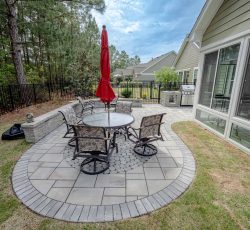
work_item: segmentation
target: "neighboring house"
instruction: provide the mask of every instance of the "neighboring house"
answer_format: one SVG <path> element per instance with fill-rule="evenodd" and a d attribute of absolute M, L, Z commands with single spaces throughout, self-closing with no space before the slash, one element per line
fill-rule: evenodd
<path fill-rule="evenodd" d="M 177 55 L 175 51 L 170 51 L 172 52 L 167 53 L 156 58 L 143 65 L 142 71 L 135 74 L 135 78 L 134 79 L 138 81 L 154 81 L 155 79 L 155 73 L 164 67 L 168 67 L 170 68 L 172 67 Z"/>
<path fill-rule="evenodd" d="M 171 52 L 164 54 L 149 61 L 150 62 L 140 64 L 135 66 L 131 66 L 125 69 L 116 69 L 113 74 L 114 77 L 124 76 L 133 76 L 133 80 L 138 81 L 154 81 L 155 79 L 155 72 L 163 68 L 163 67 L 167 67 L 171 68 L 177 55 L 176 52 L 172 51 Z"/>
<path fill-rule="evenodd" d="M 207 128 L 249 153 L 250 153 L 250 0 L 207 0 L 195 26 L 191 39 L 195 44 L 201 47 L 200 52 L 199 71 L 198 76 L 194 107 L 194 115 L 196 120 Z"/>
<path fill-rule="evenodd" d="M 180 77 L 180 82 L 187 83 L 192 83 L 196 84 L 198 72 L 198 67 L 200 51 L 198 46 L 193 43 L 190 39 L 192 32 L 188 35 L 187 35 L 183 42 L 173 65 L 176 71 Z"/>

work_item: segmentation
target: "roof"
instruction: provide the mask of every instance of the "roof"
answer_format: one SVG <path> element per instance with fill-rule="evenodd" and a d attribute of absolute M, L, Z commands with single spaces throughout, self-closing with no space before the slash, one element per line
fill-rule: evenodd
<path fill-rule="evenodd" d="M 204 5 L 193 27 L 190 33 L 190 41 L 193 41 L 197 46 L 201 47 L 201 43 L 202 37 L 212 20 L 221 6 L 223 4 L 224 0 L 207 0 Z"/>
<path fill-rule="evenodd" d="M 171 55 L 173 54 L 177 55 L 175 51 L 171 51 L 169 52 L 158 57 L 157 57 L 149 62 L 146 64 L 148 64 L 147 68 L 142 71 L 142 73 L 144 72 L 155 65 L 159 62 L 165 58 L 166 58 Z"/>

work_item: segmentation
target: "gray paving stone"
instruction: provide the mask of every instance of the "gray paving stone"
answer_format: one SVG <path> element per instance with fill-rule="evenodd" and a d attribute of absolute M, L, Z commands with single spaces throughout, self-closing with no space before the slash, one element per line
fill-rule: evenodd
<path fill-rule="evenodd" d="M 43 155 L 39 160 L 39 161 L 46 162 L 55 162 L 60 163 L 63 159 L 63 154 L 47 154 L 47 153 Z"/>
<path fill-rule="evenodd" d="M 56 180 L 54 184 L 53 185 L 54 188 L 72 188 L 74 186 L 75 180 Z"/>
<path fill-rule="evenodd" d="M 165 200 L 160 197 L 162 196 L 160 196 L 156 193 L 152 195 L 163 208 L 164 204 L 165 206 L 166 204 Z"/>
<path fill-rule="evenodd" d="M 125 174 L 99 174 L 97 177 L 96 183 L 95 187 L 125 187 Z"/>
<path fill-rule="evenodd" d="M 39 213 L 43 210 L 42 209 L 52 200 L 50 198 L 46 198 L 46 200 L 45 200 L 39 205 L 35 208 L 35 211 Z"/>
<path fill-rule="evenodd" d="M 91 222 L 95 222 L 96 220 L 97 210 L 97 206 L 92 206 L 94 205 L 90 206 L 89 215 L 88 216 L 88 220 L 86 221 Z"/>
<path fill-rule="evenodd" d="M 177 166 L 176 161 L 175 163 L 174 159 L 169 157 L 170 158 L 158 158 L 160 163 L 161 167 L 167 167 L 172 168 L 170 167 L 176 168 Z"/>
<path fill-rule="evenodd" d="M 103 222 L 105 218 L 104 219 L 104 215 L 105 209 L 103 205 L 99 206 L 98 205 L 97 212 L 96 221 L 99 222 Z"/>
<path fill-rule="evenodd" d="M 49 177 L 55 169 L 53 168 L 38 168 L 32 175 L 30 178 L 31 179 L 45 179 L 49 178 Z"/>
<path fill-rule="evenodd" d="M 127 180 L 126 195 L 138 196 L 141 195 L 148 195 L 147 185 L 146 184 L 146 180 Z"/>
<path fill-rule="evenodd" d="M 47 215 L 48 212 L 56 205 L 57 201 L 53 200 L 51 200 L 42 210 L 40 213 L 42 215 Z"/>
<path fill-rule="evenodd" d="M 172 180 L 159 180 L 155 179 L 153 180 L 149 180 L 145 181 L 147 182 L 148 192 L 149 190 L 149 195 L 151 195 L 163 189 L 172 183 Z"/>
<path fill-rule="evenodd" d="M 31 185 L 30 181 L 27 181 L 27 182 L 19 184 L 19 185 L 14 184 L 13 187 L 15 191 L 18 191 L 22 189 L 26 188 L 26 187 Z"/>
<path fill-rule="evenodd" d="M 104 196 L 125 196 L 125 188 L 105 188 L 104 192 Z"/>
<path fill-rule="evenodd" d="M 179 196 L 174 193 L 173 193 L 168 187 L 164 189 L 163 192 L 166 193 L 170 198 L 171 196 L 172 201 L 173 200 L 175 199 Z"/>
<path fill-rule="evenodd" d="M 90 206 L 86 205 L 85 204 L 82 210 L 81 214 L 79 218 L 79 221 L 84 222 L 88 220 L 89 210 L 90 210 Z"/>
<path fill-rule="evenodd" d="M 76 207 L 76 205 L 71 204 L 63 215 L 62 218 L 62 219 L 66 220 L 70 220 L 73 213 Z"/>
<path fill-rule="evenodd" d="M 165 177 L 165 179 L 171 180 L 172 179 L 176 179 L 180 174 L 182 170 L 182 168 L 162 168 L 163 173 Z"/>
<path fill-rule="evenodd" d="M 155 209 L 157 209 L 161 207 L 161 206 L 157 200 L 152 196 L 151 196 L 147 197 L 147 198 L 151 204 L 154 208 Z"/>
<path fill-rule="evenodd" d="M 58 211 L 54 217 L 57 219 L 62 219 L 62 218 L 64 214 L 68 208 L 70 204 L 66 203 L 64 203 Z"/>
<path fill-rule="evenodd" d="M 24 197 L 35 191 L 37 191 L 32 187 L 30 188 L 25 191 L 21 193 L 21 191 L 19 194 L 19 191 L 16 193 L 21 200 L 23 200 Z"/>
<path fill-rule="evenodd" d="M 125 201 L 125 196 L 103 196 L 102 205 L 110 205 L 124 203 Z"/>
<path fill-rule="evenodd" d="M 45 163 L 39 162 L 41 165 L 41 167 L 43 167 L 56 168 L 59 164 L 60 163 L 52 162 L 43 162 Z"/>
<path fill-rule="evenodd" d="M 126 202 L 129 202 L 137 200 L 137 196 L 126 196 Z"/>
<path fill-rule="evenodd" d="M 72 221 L 77 222 L 81 214 L 83 207 L 82 205 L 77 205 L 70 219 Z"/>
<path fill-rule="evenodd" d="M 74 180 L 78 177 L 79 173 L 79 170 L 78 170 L 74 168 L 56 168 L 52 174 L 50 175 L 49 179 L 62 180 Z"/>
<path fill-rule="evenodd" d="M 30 162 L 28 165 L 28 172 L 33 172 L 37 170 L 42 163 L 40 162 L 34 161 L 36 162 Z"/>
<path fill-rule="evenodd" d="M 104 189 L 102 188 L 73 188 L 67 200 L 67 202 L 74 204 L 85 205 L 101 205 L 102 197 Z"/>
<path fill-rule="evenodd" d="M 147 211 L 147 212 L 151 212 L 154 211 L 154 207 L 152 206 L 150 202 L 147 198 L 143 198 L 142 200 L 141 198 L 141 201 L 143 205 Z"/>
<path fill-rule="evenodd" d="M 143 174 L 127 174 L 126 177 L 127 180 L 134 179 L 143 179 L 144 180 L 145 179 L 145 175 Z"/>
<path fill-rule="evenodd" d="M 139 214 L 142 215 L 146 214 L 147 212 L 147 211 L 143 204 L 141 200 L 137 200 L 134 202 L 135 204 Z"/>
<path fill-rule="evenodd" d="M 41 153 L 32 155 L 32 157 L 28 160 L 32 162 L 32 161 L 36 161 L 35 162 L 39 160 L 44 154 L 39 154 Z"/>
<path fill-rule="evenodd" d="M 41 196 L 41 198 L 40 198 L 33 203 L 29 206 L 31 208 L 29 209 L 35 210 L 37 206 L 41 204 L 42 202 L 46 200 L 47 197 L 45 196 Z"/>
<path fill-rule="evenodd" d="M 167 195 L 164 191 L 161 191 L 157 193 L 161 196 L 161 197 L 166 203 L 166 204 L 171 202 L 172 200 L 172 198 Z"/>
<path fill-rule="evenodd" d="M 113 221 L 114 217 L 112 205 L 106 205 L 105 207 L 104 220 L 107 221 Z"/>
<path fill-rule="evenodd" d="M 120 206 L 123 220 L 124 219 L 126 219 L 130 217 L 130 213 L 126 203 L 124 203 L 120 204 Z"/>
<path fill-rule="evenodd" d="M 42 196 L 42 194 L 38 193 L 36 194 L 38 195 L 36 195 L 25 203 L 25 205 L 30 206 L 37 200 L 41 198 Z"/>
<path fill-rule="evenodd" d="M 48 197 L 56 200 L 59 201 L 65 202 L 68 196 L 71 191 L 71 188 L 51 188 L 47 194 Z"/>
<path fill-rule="evenodd" d="M 114 220 L 118 220 L 122 219 L 122 215 L 120 205 L 113 205 L 113 208 Z"/>
<path fill-rule="evenodd" d="M 161 168 L 144 168 L 145 174 L 146 179 L 165 179 L 163 174 Z"/>
<path fill-rule="evenodd" d="M 46 215 L 47 216 L 52 217 L 56 216 L 55 215 L 62 206 L 63 204 L 63 202 L 56 202 L 55 206 L 54 204 L 53 206 Z"/>
<path fill-rule="evenodd" d="M 89 175 L 82 173 L 81 172 L 77 179 L 75 183 L 74 187 L 94 187 L 96 181 L 97 175 Z"/>
<path fill-rule="evenodd" d="M 160 168 L 160 164 L 158 162 L 154 162 L 150 163 L 152 162 L 148 162 L 144 164 L 143 167 L 146 168 Z"/>
<path fill-rule="evenodd" d="M 55 182 L 54 180 L 30 180 L 34 187 L 40 192 L 45 195 L 46 195 L 52 186 Z"/>
<path fill-rule="evenodd" d="M 140 215 L 139 214 L 136 207 L 134 202 L 128 202 L 127 204 L 131 217 L 135 217 Z"/>

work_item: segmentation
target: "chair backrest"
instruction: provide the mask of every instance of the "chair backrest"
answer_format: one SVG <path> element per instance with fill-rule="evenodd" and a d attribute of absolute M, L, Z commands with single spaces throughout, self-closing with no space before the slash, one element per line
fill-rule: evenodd
<path fill-rule="evenodd" d="M 73 108 L 71 106 L 69 107 L 68 107 L 60 111 L 58 111 L 62 114 L 65 121 L 67 125 L 73 125 L 77 124 L 78 120 L 76 116 L 76 114 Z"/>
<path fill-rule="evenodd" d="M 143 138 L 147 138 L 151 136 L 156 136 L 154 135 L 160 136 L 160 127 L 162 123 L 163 114 L 164 115 L 166 114 L 164 113 L 162 114 L 158 114 L 154 115 L 146 116 L 142 118 L 141 124 L 140 128 L 141 127 L 139 135 L 139 139 Z"/>
<path fill-rule="evenodd" d="M 121 113 L 125 113 L 130 114 L 132 111 L 132 102 L 130 101 L 117 101 L 115 109 L 115 112 Z"/>
<path fill-rule="evenodd" d="M 82 97 L 78 96 L 77 99 L 80 103 L 83 109 L 86 109 L 88 107 L 93 107 L 94 105 L 94 101 L 88 100 L 83 100 Z"/>
<path fill-rule="evenodd" d="M 86 151 L 96 151 L 107 152 L 107 146 L 106 133 L 104 128 L 98 127 L 92 127 L 81 125 L 74 125 L 73 127 L 76 138 L 76 140 L 77 150 L 81 152 Z"/>

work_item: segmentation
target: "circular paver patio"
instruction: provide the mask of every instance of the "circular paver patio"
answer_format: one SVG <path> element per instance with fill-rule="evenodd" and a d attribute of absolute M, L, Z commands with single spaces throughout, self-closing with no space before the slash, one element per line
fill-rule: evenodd
<path fill-rule="evenodd" d="M 142 116 L 164 112 L 168 113 L 164 119 L 165 123 L 161 130 L 165 141 L 154 142 L 159 151 L 157 155 L 149 158 L 142 158 L 133 153 L 133 143 L 124 140 L 124 136 L 118 137 L 119 153 L 113 153 L 111 159 L 111 166 L 109 170 L 102 174 L 96 175 L 87 175 L 79 172 L 79 162 L 71 160 L 72 149 L 67 146 L 68 139 L 62 138 L 65 131 L 64 125 L 60 127 L 31 147 L 20 159 L 15 166 L 12 177 L 13 188 L 18 198 L 28 207 L 36 213 L 53 218 L 76 222 L 98 222 L 119 220 L 138 216 L 149 213 L 166 205 L 181 195 L 190 186 L 195 174 L 195 163 L 191 152 L 181 140 L 171 129 L 171 124 L 176 121 L 191 119 L 191 109 L 178 109 L 165 108 L 159 105 L 148 105 L 143 108 L 136 108 L 132 110 L 136 120 L 136 125 L 138 125 Z"/>

